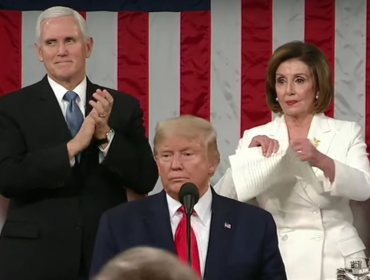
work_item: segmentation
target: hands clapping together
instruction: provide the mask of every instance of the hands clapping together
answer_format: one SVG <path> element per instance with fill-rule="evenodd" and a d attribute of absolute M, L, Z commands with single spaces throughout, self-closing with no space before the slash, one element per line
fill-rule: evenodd
<path fill-rule="evenodd" d="M 92 107 L 91 111 L 86 117 L 82 124 L 80 129 L 76 136 L 70 141 L 67 144 L 70 159 L 83 150 L 90 144 L 92 138 L 99 139 L 104 138 L 106 134 L 110 129 L 108 122 L 111 112 L 114 100 L 108 91 L 99 89 L 93 94 L 94 100 L 90 100 L 89 103 Z"/>

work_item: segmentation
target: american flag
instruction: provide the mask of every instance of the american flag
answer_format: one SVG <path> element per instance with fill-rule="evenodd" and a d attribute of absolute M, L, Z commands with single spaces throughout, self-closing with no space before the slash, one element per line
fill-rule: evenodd
<path fill-rule="evenodd" d="M 144 112 L 144 123 L 151 144 L 156 123 L 161 120 L 183 114 L 193 114 L 211 120 L 218 132 L 219 145 L 222 161 L 211 183 L 216 183 L 228 166 L 228 156 L 234 153 L 241 133 L 246 129 L 270 121 L 273 117 L 265 102 L 265 71 L 270 56 L 276 47 L 293 40 L 304 40 L 315 44 L 323 50 L 331 63 L 334 74 L 335 99 L 327 114 L 336 118 L 357 121 L 363 128 L 367 143 L 370 144 L 370 71 L 369 16 L 368 1 L 364 0 L 165 0 L 128 0 L 52 1 L 0 0 L 0 96 L 40 80 L 46 72 L 38 60 L 34 48 L 36 19 L 42 10 L 54 5 L 64 5 L 77 9 L 86 19 L 89 30 L 95 41 L 93 53 L 87 64 L 87 74 L 93 82 L 124 91 L 138 97 Z M 0 200 L 0 221 L 4 213 L 6 202 Z M 162 188 L 159 181 L 154 192 L 158 192 Z"/>

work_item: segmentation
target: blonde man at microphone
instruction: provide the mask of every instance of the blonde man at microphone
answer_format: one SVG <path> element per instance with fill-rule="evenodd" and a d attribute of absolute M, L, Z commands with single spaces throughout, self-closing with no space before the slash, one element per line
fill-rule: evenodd
<path fill-rule="evenodd" d="M 142 199 L 121 205 L 104 213 L 100 222 L 90 274 L 91 277 L 98 273 L 109 260 L 121 252 L 137 246 L 147 246 L 160 248 L 176 254 L 182 262 L 187 262 L 200 277 L 213 280 L 232 280 L 263 279 L 286 280 L 285 268 L 279 250 L 275 224 L 271 215 L 266 211 L 253 206 L 217 195 L 209 183 L 220 161 L 215 130 L 208 121 L 194 116 L 185 115 L 160 122 L 156 128 L 154 140 L 154 154 L 163 187 L 162 192 Z M 182 202 L 183 194 L 189 196 L 196 205 L 189 205 L 192 209 L 190 234 L 187 236 L 187 217 L 184 213 Z M 186 254 L 189 246 L 190 257 Z"/>

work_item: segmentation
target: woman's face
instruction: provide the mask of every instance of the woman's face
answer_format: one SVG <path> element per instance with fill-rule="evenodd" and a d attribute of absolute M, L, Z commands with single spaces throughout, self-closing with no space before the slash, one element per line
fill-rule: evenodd
<path fill-rule="evenodd" d="M 314 103 L 316 94 L 314 91 L 314 79 L 308 66 L 303 62 L 297 59 L 290 59 L 280 64 L 276 72 L 275 81 L 275 88 L 277 95 L 278 101 L 285 115 L 292 117 L 303 117 L 312 113 Z"/>

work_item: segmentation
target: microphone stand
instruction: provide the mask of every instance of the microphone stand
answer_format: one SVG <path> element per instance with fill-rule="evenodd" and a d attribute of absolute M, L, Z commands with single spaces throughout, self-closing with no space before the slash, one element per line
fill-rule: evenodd
<path fill-rule="evenodd" d="M 195 204 L 195 199 L 194 197 L 190 195 L 186 195 L 183 200 L 184 210 L 184 211 L 186 215 L 186 228 L 187 234 L 186 232 L 187 238 L 187 260 L 190 267 L 191 267 L 191 217 L 193 212 L 193 208 Z"/>
<path fill-rule="evenodd" d="M 187 231 L 187 260 L 190 267 L 191 267 L 191 218 L 192 210 L 190 213 L 186 213 Z M 186 210 L 185 212 L 187 212 Z"/>

